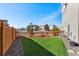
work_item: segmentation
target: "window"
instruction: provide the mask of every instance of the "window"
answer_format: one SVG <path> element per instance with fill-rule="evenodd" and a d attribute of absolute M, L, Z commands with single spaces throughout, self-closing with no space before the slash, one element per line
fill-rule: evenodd
<path fill-rule="evenodd" d="M 70 24 L 69 23 L 67 28 L 68 30 L 68 35 L 70 32 Z"/>

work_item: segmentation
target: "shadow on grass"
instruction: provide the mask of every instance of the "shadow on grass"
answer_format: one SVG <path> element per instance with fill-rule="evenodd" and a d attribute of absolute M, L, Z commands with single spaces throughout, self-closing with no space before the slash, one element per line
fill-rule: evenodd
<path fill-rule="evenodd" d="M 22 42 L 24 54 L 26 56 L 55 56 L 55 55 L 46 49 L 44 48 L 34 41 L 32 39 L 24 37 L 18 37 L 23 40 L 22 41 Z"/>

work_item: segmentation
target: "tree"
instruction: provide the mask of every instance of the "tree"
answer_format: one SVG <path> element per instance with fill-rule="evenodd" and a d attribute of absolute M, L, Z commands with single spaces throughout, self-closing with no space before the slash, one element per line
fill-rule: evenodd
<path fill-rule="evenodd" d="M 60 29 L 55 25 L 53 25 L 53 32 L 54 36 L 58 36 L 59 34 Z"/>
<path fill-rule="evenodd" d="M 45 30 L 48 31 L 49 31 L 49 25 L 47 23 L 44 27 Z"/>
<path fill-rule="evenodd" d="M 60 29 L 55 25 L 53 25 L 53 31 L 59 31 Z"/>
<path fill-rule="evenodd" d="M 33 24 L 31 22 L 27 27 L 27 31 L 29 32 L 31 37 L 33 36 Z"/>

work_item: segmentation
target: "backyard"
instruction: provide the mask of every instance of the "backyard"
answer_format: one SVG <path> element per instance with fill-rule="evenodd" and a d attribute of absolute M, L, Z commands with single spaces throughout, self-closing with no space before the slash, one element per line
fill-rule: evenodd
<path fill-rule="evenodd" d="M 26 56 L 67 56 L 68 54 L 67 55 L 67 50 L 62 40 L 60 39 L 62 38 L 55 37 L 51 38 L 53 37 L 42 37 L 44 38 L 41 37 L 37 38 L 39 37 L 34 37 L 32 38 L 23 38 L 22 41 L 23 49 L 25 57 Z"/>

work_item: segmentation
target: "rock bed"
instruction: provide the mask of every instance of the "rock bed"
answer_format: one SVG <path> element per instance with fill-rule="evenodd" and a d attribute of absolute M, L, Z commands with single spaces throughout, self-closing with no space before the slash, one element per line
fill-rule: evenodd
<path fill-rule="evenodd" d="M 21 39 L 17 38 L 10 48 L 9 49 L 5 54 L 5 56 L 23 56 L 24 55 L 23 51 L 22 42 L 21 44 Z"/>

